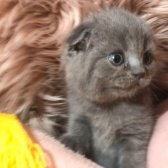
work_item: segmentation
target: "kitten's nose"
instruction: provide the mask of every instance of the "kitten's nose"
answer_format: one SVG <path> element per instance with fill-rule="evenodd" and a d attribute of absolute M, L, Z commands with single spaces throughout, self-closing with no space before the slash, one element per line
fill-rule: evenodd
<path fill-rule="evenodd" d="M 138 72 L 134 72 L 132 73 L 134 77 L 135 77 L 139 79 L 143 78 L 145 75 L 145 71 L 136 71 Z"/>
<path fill-rule="evenodd" d="M 132 67 L 131 70 L 132 74 L 135 78 L 140 79 L 144 77 L 145 75 L 145 71 L 144 67 L 138 66 L 140 67 L 136 66 L 138 67 Z"/>

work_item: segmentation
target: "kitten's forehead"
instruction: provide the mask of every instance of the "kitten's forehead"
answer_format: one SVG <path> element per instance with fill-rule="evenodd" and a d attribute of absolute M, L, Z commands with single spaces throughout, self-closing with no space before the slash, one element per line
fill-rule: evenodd
<path fill-rule="evenodd" d="M 96 35 L 97 38 L 100 42 L 107 41 L 110 43 L 116 43 L 116 45 L 121 45 L 122 49 L 126 49 L 128 48 L 128 44 L 131 43 L 134 45 L 138 45 L 146 43 L 144 40 L 148 41 L 148 38 L 150 38 L 148 26 L 139 18 L 125 11 L 119 10 L 112 10 L 108 11 L 105 11 L 100 13 L 96 15 L 92 18 L 95 23 L 95 27 L 94 31 Z"/>

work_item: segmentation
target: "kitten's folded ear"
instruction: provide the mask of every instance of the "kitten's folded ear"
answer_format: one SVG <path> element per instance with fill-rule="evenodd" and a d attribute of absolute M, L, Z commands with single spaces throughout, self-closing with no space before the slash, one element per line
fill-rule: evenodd
<path fill-rule="evenodd" d="M 93 26 L 89 23 L 85 23 L 79 26 L 75 29 L 73 31 L 70 35 L 68 39 L 67 38 L 68 47 L 68 51 L 71 52 L 79 52 L 86 51 L 88 49 L 89 45 L 89 41 L 91 33 Z"/>

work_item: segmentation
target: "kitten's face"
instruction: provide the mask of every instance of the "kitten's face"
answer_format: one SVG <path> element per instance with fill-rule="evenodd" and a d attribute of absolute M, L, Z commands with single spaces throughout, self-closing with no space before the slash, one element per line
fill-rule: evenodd
<path fill-rule="evenodd" d="M 110 102 L 119 98 L 132 96 L 143 88 L 148 86 L 155 72 L 154 47 L 153 41 L 147 26 L 139 19 L 129 14 L 122 11 L 113 11 L 111 12 L 105 12 L 96 16 L 89 21 L 89 24 L 85 24 L 76 29 L 76 33 L 69 38 L 69 43 L 74 45 L 68 46 L 68 52 L 65 59 L 66 63 L 66 73 L 69 87 L 74 88 L 77 92 L 93 101 L 100 102 Z M 72 41 L 74 35 L 77 41 Z"/>

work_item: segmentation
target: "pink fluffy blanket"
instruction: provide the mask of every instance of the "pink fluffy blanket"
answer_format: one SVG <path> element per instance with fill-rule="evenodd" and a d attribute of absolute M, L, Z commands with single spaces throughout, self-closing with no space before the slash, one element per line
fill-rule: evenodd
<path fill-rule="evenodd" d="M 36 130 L 34 130 L 33 133 L 35 137 L 43 148 L 46 154 L 48 162 L 49 163 L 48 168 L 102 168 L 102 167 L 98 165 L 83 157 L 83 156 L 76 153 L 75 153 L 67 148 L 62 144 L 58 141 L 57 141 L 53 138 L 43 133 Z"/>
<path fill-rule="evenodd" d="M 43 148 L 46 153 L 48 160 L 49 165 L 48 168 L 100 168 L 102 167 L 94 163 L 80 155 L 75 153 L 68 149 L 62 144 L 51 137 L 37 130 L 32 130 L 33 134 L 36 139 Z M 168 116 L 168 101 L 166 101 L 159 109 L 164 112 L 160 117 L 156 124 L 154 132 L 151 141 L 149 145 L 148 151 L 147 168 L 168 168 Z"/>

